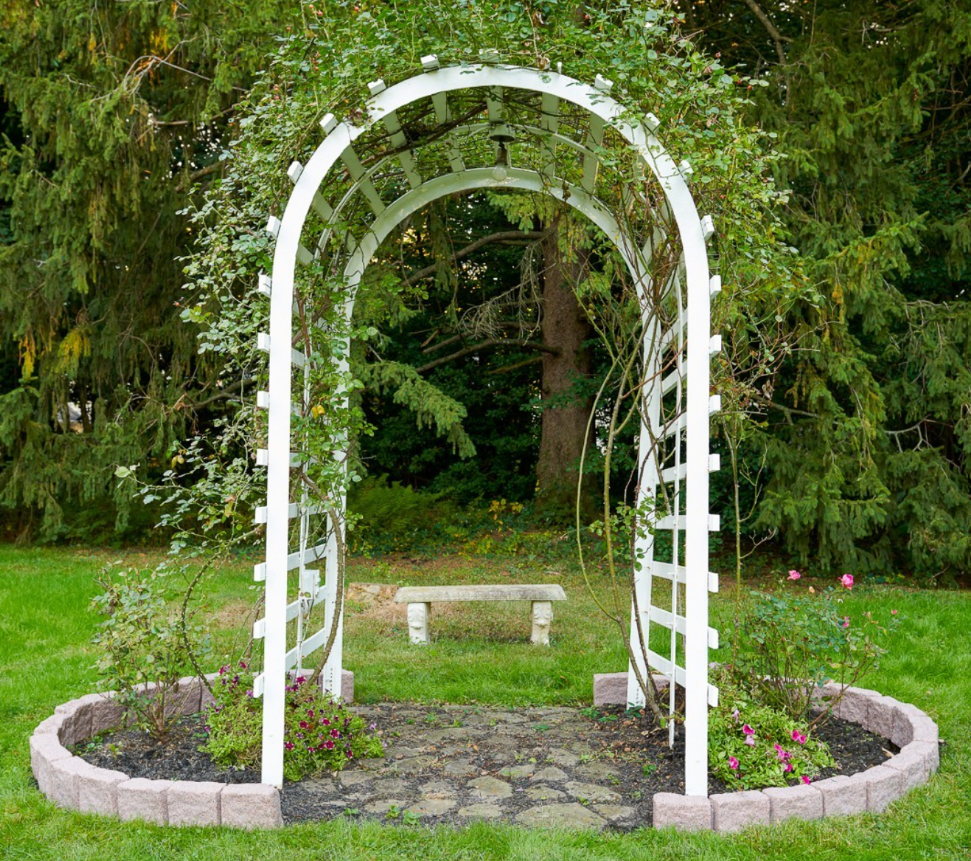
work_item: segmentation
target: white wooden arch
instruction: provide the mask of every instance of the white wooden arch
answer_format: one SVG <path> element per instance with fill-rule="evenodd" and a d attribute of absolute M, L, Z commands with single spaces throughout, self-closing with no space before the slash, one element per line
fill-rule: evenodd
<path fill-rule="evenodd" d="M 717 589 L 717 578 L 708 572 L 708 532 L 718 524 L 708 511 L 708 473 L 718 462 L 709 452 L 709 415 L 718 408 L 718 399 L 709 397 L 709 356 L 720 347 L 719 339 L 710 337 L 710 298 L 720 287 L 718 278 L 709 278 L 706 242 L 712 231 L 711 219 L 700 219 L 685 179 L 691 167 L 675 165 L 653 133 L 659 122 L 650 114 L 640 125 L 627 121 L 622 106 L 608 95 L 611 84 L 600 77 L 592 87 L 556 72 L 486 62 L 442 68 L 432 56 L 422 60 L 426 71 L 387 89 L 381 81 L 372 84 L 367 118 L 360 126 L 326 117 L 320 122 L 326 135 L 305 166 L 292 164 L 289 173 L 294 186 L 281 221 L 271 217 L 266 230 L 276 241 L 271 279 L 261 275 L 261 291 L 270 296 L 270 332 L 259 339 L 269 354 L 269 391 L 258 394 L 258 405 L 268 410 L 268 449 L 260 453 L 259 464 L 268 466 L 266 506 L 257 509 L 257 521 L 267 524 L 266 561 L 256 566 L 255 578 L 265 581 L 265 615 L 253 632 L 264 639 L 264 671 L 256 678 L 255 695 L 264 697 L 262 782 L 280 786 L 283 778 L 283 730 L 286 672 L 325 644 L 336 606 L 337 536 L 332 532 L 318 546 L 307 546 L 309 518 L 317 513 L 304 499 L 291 500 L 291 422 L 293 371 L 304 364 L 303 356 L 290 348 L 296 264 L 309 262 L 326 247 L 332 230 L 362 198 L 374 216 L 361 235 L 344 234 L 345 315 L 351 315 L 359 281 L 381 242 L 411 214 L 445 195 L 481 189 L 505 188 L 552 195 L 587 216 L 616 246 L 645 302 L 650 275 L 646 269 L 657 234 L 640 247 L 613 216 L 610 206 L 597 198 L 598 150 L 607 127 L 625 139 L 663 191 L 665 216 L 676 226 L 682 254 L 672 280 L 683 280 L 687 302 L 682 305 L 680 283 L 674 285 L 678 300 L 677 324 L 662 332 L 658 320 L 645 326 L 645 356 L 650 387 L 641 423 L 639 497 L 654 496 L 660 485 L 670 486 L 673 513 L 655 519 L 654 531 L 670 530 L 673 550 L 671 562 L 654 560 L 654 535 L 638 539 L 635 587 L 640 620 L 632 612 L 631 639 L 657 625 L 671 632 L 667 657 L 649 648 L 639 669 L 659 672 L 672 679 L 670 709 L 676 684 L 685 689 L 685 786 L 687 795 L 707 795 L 707 706 L 717 701 L 717 692 L 708 682 L 708 648 L 717 646 L 717 633 L 708 626 L 708 592 Z M 500 177 L 494 166 L 467 167 L 460 137 L 478 134 L 503 121 L 503 92 L 520 91 L 542 95 L 537 122 L 516 125 L 542 142 L 548 151 L 540 167 L 507 167 Z M 424 178 L 416 157 L 422 142 L 409 143 L 398 112 L 429 101 L 440 124 L 450 119 L 449 94 L 484 89 L 490 122 L 449 127 L 449 172 Z M 365 169 L 355 151 L 355 142 L 378 127 L 394 147 Z M 584 141 L 577 141 L 557 128 L 561 101 L 590 115 Z M 396 162 L 409 189 L 388 204 L 373 179 L 390 162 Z M 338 634 L 323 674 L 324 688 L 341 695 L 342 620 L 338 618 Z M 335 207 L 320 192 L 339 161 L 352 181 Z M 556 151 L 565 149 L 580 156 L 582 178 L 577 185 L 556 174 Z M 301 242 L 311 208 L 322 218 L 324 228 L 313 253 Z M 668 611 L 651 603 L 654 578 L 671 582 L 671 606 Z M 324 602 L 323 627 L 313 635 L 304 629 L 307 604 Z M 665 468 L 651 453 L 654 439 L 672 439 L 670 465 Z M 628 702 L 644 704 L 632 668 L 628 668 Z M 661 352 L 672 350 L 676 368 L 661 378 Z M 290 551 L 290 521 L 300 519 L 299 549 Z M 677 406 L 671 419 L 662 419 L 661 400 L 673 396 Z M 299 571 L 298 595 L 290 601 L 289 571 Z M 296 619 L 295 645 L 288 649 L 287 624 Z M 325 576 L 306 566 L 323 559 Z M 684 637 L 683 660 L 677 654 L 678 634 Z"/>

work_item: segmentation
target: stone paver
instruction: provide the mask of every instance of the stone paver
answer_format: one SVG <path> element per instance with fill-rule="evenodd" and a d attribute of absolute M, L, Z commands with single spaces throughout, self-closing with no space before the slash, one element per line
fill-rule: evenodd
<path fill-rule="evenodd" d="M 503 777 L 510 778 L 516 780 L 528 777 L 536 770 L 536 764 L 526 764 L 522 765 L 510 766 L 501 769 L 499 773 Z"/>
<path fill-rule="evenodd" d="M 532 782 L 556 782 L 565 781 L 568 777 L 567 773 L 556 767 L 551 766 L 534 773 L 531 777 Z"/>
<path fill-rule="evenodd" d="M 527 798 L 536 801 L 554 801 L 564 799 L 567 797 L 565 793 L 545 785 L 533 786 L 526 789 L 524 793 Z"/>
<path fill-rule="evenodd" d="M 501 808 L 494 804 L 484 803 L 477 803 L 461 808 L 456 815 L 465 818 L 493 819 L 499 817 L 503 814 Z"/>
<path fill-rule="evenodd" d="M 459 759 L 448 761 L 443 768 L 443 773 L 448 775 L 461 777 L 466 776 L 470 776 L 479 772 L 477 768 L 470 760 Z"/>
<path fill-rule="evenodd" d="M 455 800 L 444 798 L 425 798 L 410 807 L 407 810 L 421 817 L 439 816 L 445 814 L 454 809 L 458 805 Z"/>
<path fill-rule="evenodd" d="M 386 816 L 392 809 L 403 810 L 407 806 L 407 802 L 396 798 L 385 799 L 369 803 L 364 806 L 364 810 L 370 813 L 380 816 Z"/>
<path fill-rule="evenodd" d="M 577 803 L 556 804 L 533 807 L 517 815 L 516 821 L 529 827 L 546 828 L 573 829 L 582 828 L 586 829 L 601 828 L 606 824 L 606 820 L 587 807 Z"/>
<path fill-rule="evenodd" d="M 579 800 L 594 803 L 617 803 L 621 801 L 621 794 L 600 785 L 575 781 L 569 781 L 564 784 L 565 789 Z"/>
<path fill-rule="evenodd" d="M 595 780 L 607 780 L 610 778 L 618 776 L 618 769 L 615 767 L 602 762 L 593 761 L 581 764 L 574 770 L 578 775 Z"/>
<path fill-rule="evenodd" d="M 485 800 L 491 800 L 507 798 L 512 795 L 512 787 L 504 781 L 488 776 L 472 779 L 467 785 L 472 791 L 472 795 L 477 798 Z"/>
<path fill-rule="evenodd" d="M 637 810 L 632 807 L 610 804 L 593 804 L 593 809 L 601 816 L 613 823 L 631 823 L 637 818 Z"/>

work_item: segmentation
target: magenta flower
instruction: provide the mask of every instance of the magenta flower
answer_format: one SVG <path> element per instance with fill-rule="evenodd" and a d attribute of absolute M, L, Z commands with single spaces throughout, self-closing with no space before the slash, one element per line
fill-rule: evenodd
<path fill-rule="evenodd" d="M 340 732 L 336 729 L 334 729 L 330 731 L 330 736 L 333 738 L 340 738 Z"/>
<path fill-rule="evenodd" d="M 851 590 L 854 584 L 854 579 L 852 575 L 848 574 L 844 574 L 840 579 L 840 581 L 844 587 Z"/>
<path fill-rule="evenodd" d="M 324 745 L 328 750 L 332 750 L 334 747 L 334 742 L 331 740 L 327 740 Z"/>
<path fill-rule="evenodd" d="M 284 746 L 285 750 L 289 751 L 294 749 L 294 744 L 291 742 L 285 742 Z"/>
<path fill-rule="evenodd" d="M 744 724 L 742 729 L 743 733 L 747 736 L 751 736 L 755 734 L 755 730 L 748 725 L 749 724 Z"/>
<path fill-rule="evenodd" d="M 801 733 L 797 730 L 792 730 L 791 736 L 793 740 L 800 744 L 805 744 L 807 740 L 807 736 Z"/>
<path fill-rule="evenodd" d="M 797 570 L 792 569 L 788 573 L 788 580 L 793 581 L 801 579 L 801 573 Z"/>
<path fill-rule="evenodd" d="M 309 724 L 305 721 L 301 720 L 299 723 L 299 727 L 302 729 L 307 729 L 309 728 Z"/>
<path fill-rule="evenodd" d="M 738 769 L 739 765 L 739 761 L 734 756 L 730 756 L 728 761 L 730 768 L 734 770 Z"/>
<path fill-rule="evenodd" d="M 783 768 L 784 773 L 788 773 L 793 771 L 793 767 L 791 763 L 787 762 L 786 762 Z"/>
<path fill-rule="evenodd" d="M 811 781 L 809 777 L 805 775 L 801 775 L 801 780 L 803 784 L 808 785 L 812 782 Z"/>

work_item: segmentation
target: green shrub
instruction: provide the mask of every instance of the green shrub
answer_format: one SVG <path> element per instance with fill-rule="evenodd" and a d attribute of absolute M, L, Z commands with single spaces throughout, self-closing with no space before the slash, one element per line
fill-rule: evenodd
<path fill-rule="evenodd" d="M 132 567 L 113 574 L 109 566 L 103 570 L 98 582 L 103 592 L 92 599 L 92 606 L 106 618 L 101 622 L 92 643 L 102 651 L 96 665 L 102 689 L 116 690 L 119 703 L 125 708 L 127 721 L 156 738 L 163 738 L 180 715 L 183 694 L 178 679 L 193 673 L 192 669 L 210 650 L 209 638 L 185 616 L 185 606 L 173 605 L 176 594 L 168 575 L 158 570 L 146 574 Z M 155 685 L 150 694 L 144 690 L 144 685 Z"/>
<path fill-rule="evenodd" d="M 367 478 L 352 487 L 349 497 L 348 507 L 354 519 L 354 525 L 348 537 L 352 551 L 359 552 L 371 550 L 388 551 L 409 549 L 427 537 L 442 521 L 455 513 L 455 505 L 439 494 L 417 491 L 396 481 L 389 483 L 386 475 Z"/>
<path fill-rule="evenodd" d="M 865 674 L 873 670 L 886 650 L 884 644 L 899 622 L 896 613 L 881 621 L 868 612 L 852 618 L 842 611 L 840 593 L 830 588 L 817 593 L 812 587 L 805 591 L 796 583 L 801 576 L 794 570 L 780 593 L 751 592 L 749 600 L 739 607 L 735 627 L 732 661 L 730 668 L 733 686 L 745 691 L 751 700 L 782 712 L 797 722 L 809 722 L 812 708 L 820 702 L 814 698 L 814 689 L 831 679 L 848 686 L 857 684 Z M 853 577 L 843 575 L 841 592 L 853 588 Z M 838 697 L 826 701 L 831 708 Z"/>
<path fill-rule="evenodd" d="M 339 771 L 354 759 L 383 756 L 383 744 L 374 731 L 375 727 L 315 686 L 307 685 L 305 677 L 299 676 L 286 686 L 284 742 L 284 778 L 294 781 L 326 770 Z M 208 737 L 204 748 L 219 766 L 256 769 L 261 761 L 262 729 L 262 702 L 252 696 L 253 677 L 242 660 L 237 673 L 227 666 L 221 667 L 219 683 L 213 687 L 217 701 L 208 708 L 206 731 Z"/>
<path fill-rule="evenodd" d="M 826 743 L 812 736 L 810 728 L 794 720 L 785 713 L 764 705 L 759 705 L 723 691 L 722 700 L 728 704 L 712 711 L 709 718 L 709 767 L 712 774 L 733 789 L 748 789 L 772 786 L 785 786 L 797 781 L 808 783 L 824 768 L 835 764 Z"/>

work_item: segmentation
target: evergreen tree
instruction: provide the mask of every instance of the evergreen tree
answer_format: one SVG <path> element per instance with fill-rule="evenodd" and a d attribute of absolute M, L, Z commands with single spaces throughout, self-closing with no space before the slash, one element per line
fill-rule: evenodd
<path fill-rule="evenodd" d="M 787 221 L 823 301 L 818 307 L 804 307 L 791 318 L 795 348 L 773 390 L 763 400 L 770 478 L 756 526 L 778 529 L 787 547 L 802 559 L 840 570 L 908 571 L 946 578 L 971 571 L 971 207 L 971 4 L 965 0 L 917 0 L 894 2 L 818 0 L 799 4 L 754 0 L 678 0 L 688 26 L 712 50 L 772 85 L 754 93 L 754 116 L 776 134 L 789 158 L 776 166 L 779 183 L 793 190 Z"/>
<path fill-rule="evenodd" d="M 225 394 L 213 390 L 213 363 L 197 357 L 195 335 L 179 320 L 182 278 L 180 258 L 193 239 L 180 212 L 193 188 L 218 177 L 236 102 L 262 68 L 276 36 L 302 15 L 300 5 L 281 0 L 191 4 L 136 1 L 95 5 L 81 0 L 8 1 L 0 5 L 0 93 L 4 136 L 0 164 L 0 502 L 9 524 L 47 539 L 99 525 L 124 529 L 129 509 L 126 492 L 116 491 L 113 473 L 117 463 L 164 463 L 177 440 L 218 408 Z"/>

